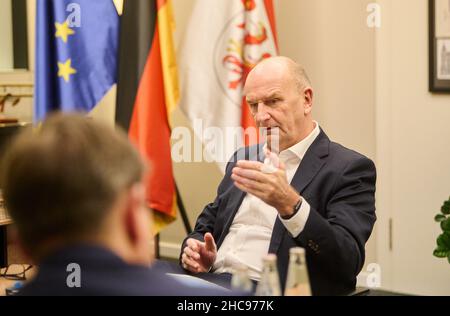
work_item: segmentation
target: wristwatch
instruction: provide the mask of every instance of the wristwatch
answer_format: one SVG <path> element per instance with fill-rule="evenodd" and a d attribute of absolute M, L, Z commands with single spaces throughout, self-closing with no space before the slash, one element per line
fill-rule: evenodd
<path fill-rule="evenodd" d="M 293 213 L 291 215 L 285 216 L 281 216 L 282 219 L 287 220 L 288 220 L 295 216 L 298 212 L 301 206 L 302 202 L 302 198 L 300 198 L 298 202 L 297 202 L 293 208 Z"/>

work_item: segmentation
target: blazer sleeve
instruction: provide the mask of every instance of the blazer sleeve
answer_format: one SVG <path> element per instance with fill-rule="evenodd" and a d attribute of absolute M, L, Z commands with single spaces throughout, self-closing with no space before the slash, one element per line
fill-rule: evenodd
<path fill-rule="evenodd" d="M 213 229 L 216 221 L 217 213 L 223 200 L 224 195 L 227 187 L 228 187 L 231 180 L 231 171 L 234 166 L 236 161 L 237 153 L 235 153 L 232 159 L 227 163 L 225 175 L 220 184 L 217 191 L 217 195 L 214 201 L 206 206 L 201 213 L 197 219 L 193 232 L 189 234 L 183 241 L 179 258 L 180 265 L 181 263 L 181 258 L 184 249 L 187 245 L 186 243 L 189 238 L 193 238 L 203 242 L 205 233 L 209 232 L 213 234 L 214 233 Z"/>
<path fill-rule="evenodd" d="M 376 171 L 375 166 L 371 160 L 362 156 L 349 162 L 338 177 L 333 188 L 331 198 L 326 204 L 325 217 L 312 207 L 304 229 L 296 239 L 296 243 L 305 248 L 308 255 L 309 262 L 325 273 L 330 273 L 330 278 L 346 282 L 354 280 L 364 264 L 365 254 L 365 244 L 369 237 L 376 219 L 375 210 L 375 193 Z"/>

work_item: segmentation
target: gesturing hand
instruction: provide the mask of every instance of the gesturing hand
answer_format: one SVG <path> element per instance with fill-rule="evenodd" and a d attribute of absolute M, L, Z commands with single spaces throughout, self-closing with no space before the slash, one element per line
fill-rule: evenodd
<path fill-rule="evenodd" d="M 183 268 L 193 273 L 208 272 L 214 263 L 217 253 L 217 248 L 213 236 L 209 233 L 204 234 L 204 242 L 191 238 L 187 239 L 187 246 L 184 248 L 181 260 Z"/>
<path fill-rule="evenodd" d="M 281 216 L 290 216 L 293 212 L 293 208 L 301 197 L 290 185 L 287 180 L 285 168 L 283 163 L 279 162 L 276 154 L 269 152 L 266 153 L 268 159 L 276 162 L 276 167 L 266 165 L 258 161 L 250 161 L 244 160 L 238 161 L 236 167 L 233 169 L 231 178 L 235 181 L 236 187 L 243 191 L 251 194 L 259 198 L 267 204 L 276 208 Z"/>

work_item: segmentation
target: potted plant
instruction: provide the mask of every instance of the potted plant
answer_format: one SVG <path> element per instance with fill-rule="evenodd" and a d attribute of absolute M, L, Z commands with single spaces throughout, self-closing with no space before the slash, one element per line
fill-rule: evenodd
<path fill-rule="evenodd" d="M 441 213 L 435 216 L 435 221 L 440 223 L 440 226 L 443 232 L 438 236 L 437 241 L 437 248 L 434 250 L 433 255 L 439 258 L 446 258 L 450 264 L 450 198 L 444 202 L 441 208 Z"/>

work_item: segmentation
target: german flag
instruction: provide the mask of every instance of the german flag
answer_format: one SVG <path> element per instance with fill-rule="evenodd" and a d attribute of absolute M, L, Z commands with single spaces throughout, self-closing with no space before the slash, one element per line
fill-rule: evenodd
<path fill-rule="evenodd" d="M 147 177 L 147 206 L 155 211 L 156 226 L 156 234 L 168 223 L 174 220 L 176 215 L 176 194 L 170 150 L 170 138 L 171 132 L 170 115 L 179 101 L 179 92 L 176 61 L 172 37 L 173 23 L 171 0 L 131 0 L 124 3 L 120 34 L 118 86 L 116 112 L 116 123 L 128 131 L 129 137 L 149 163 L 149 169 Z"/>

